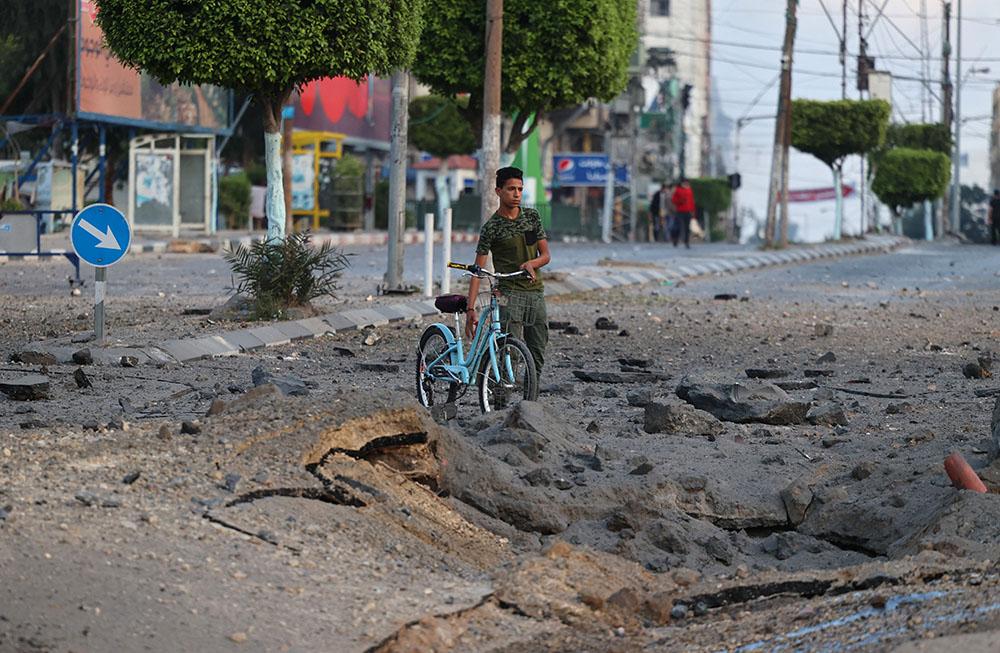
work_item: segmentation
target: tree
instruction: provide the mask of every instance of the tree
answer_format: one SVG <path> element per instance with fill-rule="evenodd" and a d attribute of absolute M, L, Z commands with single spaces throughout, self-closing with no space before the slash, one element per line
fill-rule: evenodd
<path fill-rule="evenodd" d="M 936 199 L 944 193 L 950 180 L 950 160 L 947 155 L 937 151 L 905 148 L 895 148 L 885 153 L 881 158 L 872 185 L 872 190 L 880 200 L 890 208 L 897 223 L 901 219 L 902 211 L 916 203 Z"/>
<path fill-rule="evenodd" d="M 886 135 L 885 148 L 893 148 L 897 147 L 924 150 L 930 150 L 950 155 L 953 147 L 953 140 L 951 132 L 948 126 L 941 123 L 920 123 L 901 125 L 895 124 L 889 125 Z"/>
<path fill-rule="evenodd" d="M 422 0 L 290 0 L 283 2 L 248 0 L 240 2 L 196 2 L 192 0 L 97 0 L 97 21 L 111 50 L 125 65 L 146 71 L 163 83 L 214 84 L 253 94 L 263 115 L 268 186 L 268 240 L 284 238 L 285 215 L 280 158 L 282 109 L 295 89 L 315 79 L 340 75 L 360 81 L 370 73 L 383 74 L 409 63 L 415 53 L 421 22 Z"/>
<path fill-rule="evenodd" d="M 834 239 L 840 239 L 843 220 L 842 169 L 844 159 L 851 154 L 863 155 L 874 151 L 881 147 L 885 141 L 891 105 L 881 100 L 845 100 L 829 101 L 795 100 L 792 104 L 792 146 L 798 150 L 813 155 L 832 169 L 836 198 L 836 210 L 834 232 Z"/>
<path fill-rule="evenodd" d="M 461 117 L 459 105 L 453 99 L 440 96 L 431 95 L 418 98 L 411 102 L 409 108 L 409 140 L 415 147 L 440 159 L 440 166 L 435 182 L 435 191 L 438 202 L 438 211 L 439 219 L 443 218 L 445 210 L 450 206 L 450 195 L 447 182 L 449 173 L 448 158 L 453 155 L 468 154 L 476 149 L 476 138 L 468 122 Z"/>
<path fill-rule="evenodd" d="M 3 19 L 0 23 L 0 50 L 4 51 L 0 56 L 0 104 L 1 106 L 32 63 L 45 49 L 53 35 L 69 21 L 70 4 L 64 0 L 34 0 L 30 2 L 4 2 Z M 69 44 L 72 30 L 66 30 L 8 109 L 7 114 L 50 113 L 69 113 L 71 108 L 67 103 L 70 99 L 67 89 L 67 67 L 71 61 Z"/>
<path fill-rule="evenodd" d="M 515 118 L 504 148 L 508 152 L 514 152 L 535 127 L 539 114 L 579 104 L 592 97 L 610 101 L 626 87 L 629 60 L 638 43 L 636 28 L 636 3 L 618 0 L 504 0 L 502 103 L 504 111 Z M 480 0 L 427 0 L 426 21 L 413 71 L 419 81 L 430 86 L 434 93 L 448 97 L 468 94 L 468 105 L 462 112 L 477 135 L 481 132 L 483 83 L 485 64 L 485 3 Z"/>

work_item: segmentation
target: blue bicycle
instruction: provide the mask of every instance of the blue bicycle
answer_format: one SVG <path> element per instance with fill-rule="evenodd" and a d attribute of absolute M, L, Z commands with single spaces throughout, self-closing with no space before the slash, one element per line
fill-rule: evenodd
<path fill-rule="evenodd" d="M 439 323 L 431 324 L 421 335 L 417 352 L 416 375 L 417 398 L 423 406 L 430 407 L 438 403 L 454 403 L 474 383 L 477 388 L 480 409 L 484 413 L 503 408 L 519 399 L 532 400 L 537 399 L 537 379 L 534 361 L 526 343 L 502 331 L 501 314 L 503 308 L 504 317 L 515 314 L 518 320 L 528 324 L 533 322 L 530 311 L 516 304 L 518 295 L 504 296 L 496 286 L 496 280 L 531 276 L 523 270 L 513 273 L 494 273 L 476 266 L 449 262 L 448 266 L 489 281 L 489 307 L 480 319 L 468 351 L 464 350 L 459 315 L 467 311 L 467 297 L 463 295 L 443 295 L 436 298 L 435 305 L 441 312 L 454 314 L 455 328 Z"/>

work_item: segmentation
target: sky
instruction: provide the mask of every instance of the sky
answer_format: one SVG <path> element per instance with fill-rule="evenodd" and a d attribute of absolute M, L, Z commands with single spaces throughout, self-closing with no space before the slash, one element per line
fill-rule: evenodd
<path fill-rule="evenodd" d="M 930 90 L 940 98 L 943 0 L 848 0 L 848 51 L 847 98 L 857 99 L 855 72 L 858 49 L 858 6 L 863 2 L 869 56 L 875 56 L 877 69 L 893 73 L 893 122 L 939 121 L 941 102 L 929 95 L 921 81 L 921 52 L 927 51 L 922 33 L 921 6 L 926 5 L 926 42 L 929 46 Z M 722 111 L 733 120 L 743 116 L 771 116 L 776 112 L 781 50 L 784 33 L 785 0 L 713 0 L 712 73 L 718 88 Z M 989 185 L 989 121 L 980 118 L 992 114 L 992 90 L 1000 81 L 1000 2 L 996 0 L 962 0 L 962 116 L 971 119 L 962 126 L 962 150 L 970 155 L 968 165 L 962 168 L 961 182 Z M 840 29 L 843 0 L 800 0 L 793 71 L 792 98 L 841 99 L 841 67 L 838 54 L 839 38 L 822 7 L 823 3 Z M 744 182 L 740 202 L 762 216 L 766 213 L 767 188 L 774 134 L 774 120 L 762 119 L 748 123 L 742 130 L 740 171 Z M 802 240 L 817 241 L 832 235 L 833 201 L 791 205 L 792 224 Z M 829 169 L 813 157 L 793 151 L 790 161 L 790 185 L 792 190 L 833 185 Z M 860 203 L 856 195 L 845 203 L 845 234 L 859 231 Z M 845 184 L 860 185 L 860 158 L 851 157 L 845 167 Z M 957 42 L 957 0 L 952 0 L 952 75 L 954 80 Z M 886 7 L 880 20 L 872 22 L 882 4 Z M 903 80 L 896 76 L 913 77 L 917 80 Z"/>

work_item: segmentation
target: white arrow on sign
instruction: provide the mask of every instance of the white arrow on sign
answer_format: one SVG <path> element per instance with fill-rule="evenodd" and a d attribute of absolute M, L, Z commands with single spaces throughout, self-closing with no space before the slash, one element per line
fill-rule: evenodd
<path fill-rule="evenodd" d="M 110 225 L 106 227 L 106 233 L 102 233 L 98 228 L 89 222 L 81 219 L 79 224 L 81 228 L 91 235 L 98 239 L 97 248 L 101 248 L 117 250 L 122 249 L 110 227 Z"/>

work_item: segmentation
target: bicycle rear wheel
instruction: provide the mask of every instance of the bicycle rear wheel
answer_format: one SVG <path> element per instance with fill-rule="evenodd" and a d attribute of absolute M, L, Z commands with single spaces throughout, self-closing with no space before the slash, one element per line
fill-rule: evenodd
<path fill-rule="evenodd" d="M 423 407 L 430 407 L 438 403 L 450 403 L 455 401 L 458 393 L 458 383 L 440 380 L 436 380 L 428 371 L 429 366 L 449 348 L 449 344 L 438 327 L 430 326 L 421 335 L 417 351 L 416 372 L 416 379 L 417 399 Z M 442 362 L 448 362 L 447 358 Z"/>
<path fill-rule="evenodd" d="M 510 336 L 498 341 L 496 359 L 499 379 L 494 373 L 490 358 L 487 354 L 482 359 L 477 376 L 477 380 L 480 410 L 485 413 L 504 408 L 519 400 L 533 400 L 537 397 L 535 364 L 527 345 L 519 339 Z"/>

